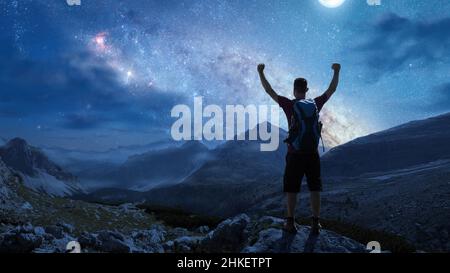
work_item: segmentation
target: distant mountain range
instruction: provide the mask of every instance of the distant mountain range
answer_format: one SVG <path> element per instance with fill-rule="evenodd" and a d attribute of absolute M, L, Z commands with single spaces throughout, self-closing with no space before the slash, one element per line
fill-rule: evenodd
<path fill-rule="evenodd" d="M 323 156 L 322 161 L 324 176 L 336 177 L 340 176 L 344 177 L 357 176 L 364 174 L 390 171 L 450 158 L 450 114 L 447 114 L 420 121 L 415 121 L 361 138 L 356 139 L 333 149 Z"/>
<path fill-rule="evenodd" d="M 77 178 L 69 172 L 66 171 L 52 161 L 39 149 L 29 145 L 24 139 L 18 138 L 14 138 L 6 143 L 6 144 L 0 147 L 0 157 L 7 167 L 12 169 L 23 176 L 25 183 L 25 185 L 38 191 L 42 191 L 52 195 L 63 196 L 81 192 L 81 188 L 79 187 Z"/>
<path fill-rule="evenodd" d="M 228 141 L 214 151 L 214 159 L 209 161 L 178 185 L 157 188 L 145 194 L 145 200 L 168 206 L 182 207 L 182 208 L 204 214 L 228 216 L 244 211 L 255 203 L 259 202 L 269 195 L 282 190 L 280 179 L 284 167 L 286 148 L 282 142 L 286 136 L 286 132 L 280 129 L 280 148 L 273 152 L 260 152 L 260 141 Z"/>
<path fill-rule="evenodd" d="M 229 216 L 242 211 L 270 195 L 277 194 L 282 190 L 279 180 L 283 172 L 286 151 L 286 147 L 283 141 L 288 134 L 280 128 L 280 145 L 278 150 L 273 152 L 260 152 L 261 141 L 228 141 L 208 153 L 208 159 L 197 169 L 192 172 L 179 183 L 175 185 L 164 185 L 145 192 L 138 192 L 115 189 L 103 189 L 93 192 L 86 198 L 90 200 L 115 201 L 119 200 L 136 201 L 146 201 L 166 206 L 177 207 L 203 214 Z M 194 142 L 189 145 L 197 146 L 202 144 Z M 152 165 L 146 164 L 148 169 Z"/>
<path fill-rule="evenodd" d="M 168 148 L 181 146 L 184 142 L 177 142 L 170 140 L 165 141 L 158 141 L 140 145 L 119 146 L 106 150 L 101 151 L 83 150 L 71 149 L 49 146 L 40 147 L 51 160 L 58 162 L 62 166 L 77 174 L 81 173 L 95 165 L 104 165 L 113 166 L 124 163 L 130 156 L 143 153 L 143 151 L 156 151 Z"/>
<path fill-rule="evenodd" d="M 85 171 L 81 174 L 81 178 L 87 180 L 95 181 L 101 184 L 103 188 L 112 187 L 141 191 L 145 191 L 160 185 L 169 185 L 178 183 L 201 166 L 205 162 L 211 159 L 211 155 L 208 148 L 200 142 L 187 142 L 181 146 L 171 147 L 131 156 L 122 164 L 111 167 L 106 166 L 102 167 L 94 166 L 90 169 Z"/>

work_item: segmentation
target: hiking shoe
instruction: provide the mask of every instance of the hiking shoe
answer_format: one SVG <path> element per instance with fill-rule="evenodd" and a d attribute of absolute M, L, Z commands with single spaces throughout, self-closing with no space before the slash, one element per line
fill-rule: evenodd
<path fill-rule="evenodd" d="M 311 233 L 314 235 L 319 235 L 320 233 L 321 228 L 322 230 L 322 226 L 321 226 L 319 217 L 312 217 L 311 220 L 312 218 L 311 229 Z"/>
<path fill-rule="evenodd" d="M 285 222 L 283 226 L 283 230 L 289 233 L 295 234 L 297 233 L 297 229 L 295 225 L 295 222 L 293 217 L 287 217 Z"/>

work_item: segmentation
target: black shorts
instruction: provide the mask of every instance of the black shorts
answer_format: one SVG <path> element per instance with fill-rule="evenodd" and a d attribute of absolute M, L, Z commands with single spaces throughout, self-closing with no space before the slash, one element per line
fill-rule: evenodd
<path fill-rule="evenodd" d="M 306 175 L 309 191 L 322 191 L 321 171 L 320 162 L 320 157 L 318 153 L 308 154 L 288 153 L 286 157 L 286 164 L 284 176 L 283 191 L 291 193 L 299 193 L 303 177 Z"/>

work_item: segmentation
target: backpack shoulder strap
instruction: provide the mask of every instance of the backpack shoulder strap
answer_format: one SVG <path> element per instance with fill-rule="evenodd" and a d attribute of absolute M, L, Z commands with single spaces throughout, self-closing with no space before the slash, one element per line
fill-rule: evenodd
<path fill-rule="evenodd" d="M 312 99 L 305 99 L 303 102 L 307 102 L 309 104 L 313 104 L 315 109 L 314 113 L 313 115 L 317 117 L 318 117 L 318 109 L 316 104 L 314 100 Z M 303 119 L 307 118 L 307 116 L 303 108 L 304 107 L 298 106 L 299 111 L 302 116 L 302 120 Z M 302 103 L 302 102 L 302 100 L 298 100 L 296 104 L 298 103 Z M 307 104 L 305 103 L 304 103 L 302 104 Z"/>
<path fill-rule="evenodd" d="M 307 101 L 312 104 L 313 104 L 317 112 L 318 112 L 318 109 L 315 99 L 306 99 L 306 101 Z"/>
<path fill-rule="evenodd" d="M 301 115 L 301 119 L 305 119 L 306 117 L 306 113 L 305 113 L 303 108 L 300 106 L 298 107 L 297 107 Z"/>

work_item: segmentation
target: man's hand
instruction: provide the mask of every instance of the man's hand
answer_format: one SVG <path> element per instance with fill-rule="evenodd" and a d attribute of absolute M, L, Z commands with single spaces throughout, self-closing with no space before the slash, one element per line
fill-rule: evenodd
<path fill-rule="evenodd" d="M 265 64 L 261 63 L 263 64 L 259 64 L 257 67 L 258 72 L 260 73 L 264 72 L 265 66 Z"/>
<path fill-rule="evenodd" d="M 339 72 L 341 68 L 341 65 L 338 63 L 334 63 L 332 64 L 332 68 L 335 72 Z"/>

